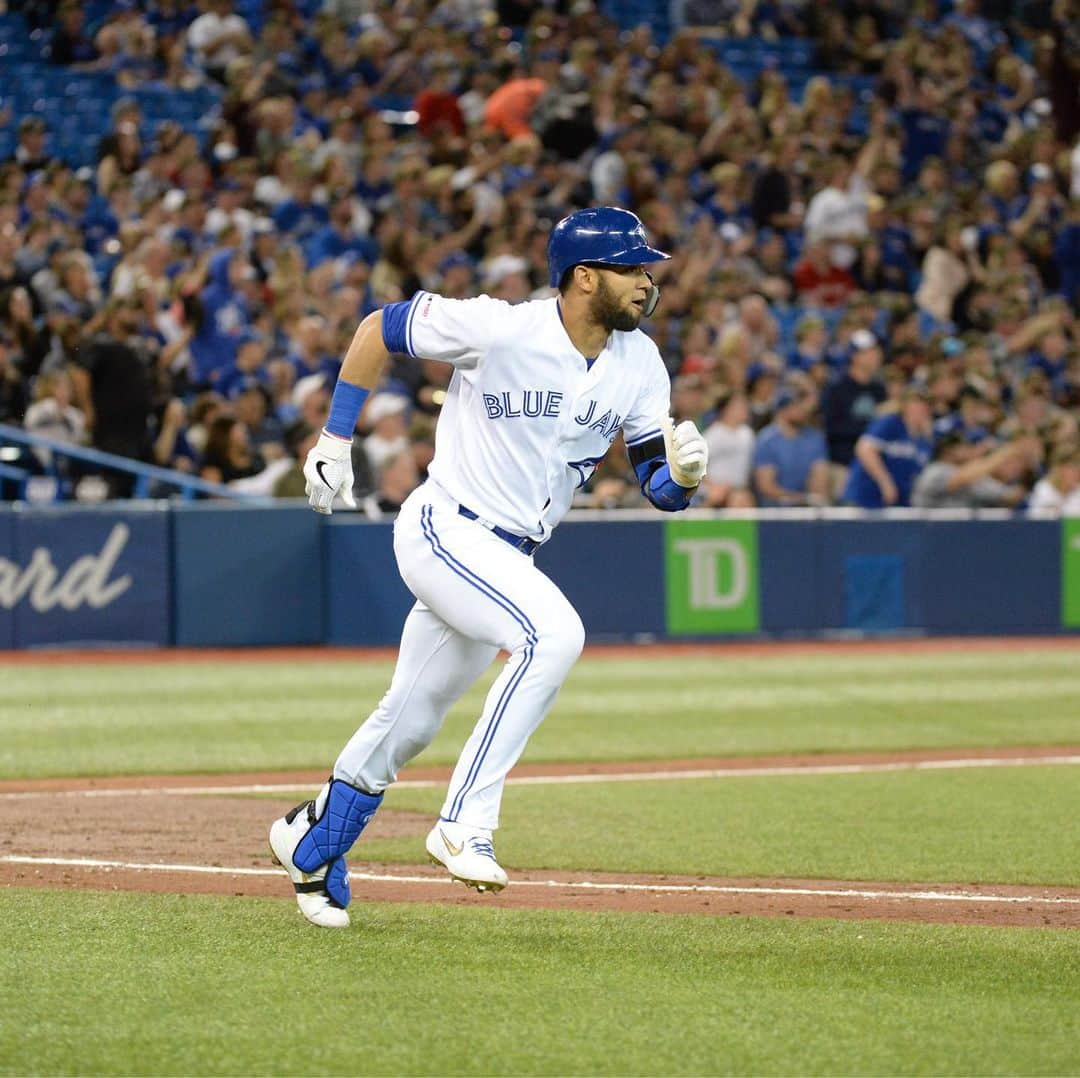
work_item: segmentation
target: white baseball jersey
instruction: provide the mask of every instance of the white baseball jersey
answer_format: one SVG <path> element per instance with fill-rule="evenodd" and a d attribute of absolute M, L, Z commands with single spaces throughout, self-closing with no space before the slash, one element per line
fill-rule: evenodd
<path fill-rule="evenodd" d="M 409 304 L 403 330 L 404 348 L 410 355 L 450 362 L 455 369 L 436 429 L 436 452 L 428 475 L 452 497 L 492 524 L 538 541 L 545 541 L 569 509 L 575 489 L 587 480 L 621 429 L 628 447 L 659 436 L 670 406 L 670 380 L 656 346 L 642 331 L 612 332 L 600 354 L 589 364 L 568 336 L 555 298 L 512 305 L 486 296 L 465 300 L 448 299 L 428 292 L 418 292 Z"/>
<path fill-rule="evenodd" d="M 497 828 L 504 781 L 533 731 L 547 713 L 584 643 L 584 626 L 570 602 L 523 549 L 506 539 L 505 532 L 543 542 L 568 510 L 575 489 L 586 481 L 621 429 L 630 446 L 660 438 L 670 402 L 669 378 L 654 344 L 640 331 L 611 333 L 603 351 L 590 364 L 574 346 L 564 328 L 555 298 L 513 305 L 487 297 L 457 301 L 421 291 L 410 301 L 383 308 L 382 335 L 389 350 L 450 362 L 455 368 L 436 430 L 436 453 L 426 481 L 405 500 L 394 526 L 394 553 L 402 578 L 417 600 L 405 623 L 397 665 L 389 691 L 339 755 L 335 776 L 374 794 L 395 781 L 399 768 L 431 742 L 449 709 L 503 648 L 511 657 L 489 691 L 482 712 L 454 770 L 441 813 L 442 820 L 484 830 Z M 462 505 L 480 518 L 460 513 Z"/>

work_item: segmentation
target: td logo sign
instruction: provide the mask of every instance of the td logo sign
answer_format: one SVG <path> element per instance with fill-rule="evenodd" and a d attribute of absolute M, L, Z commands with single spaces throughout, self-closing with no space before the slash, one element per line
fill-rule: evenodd
<path fill-rule="evenodd" d="M 1080 518 L 1064 518 L 1062 522 L 1062 622 L 1063 628 L 1072 629 L 1080 628 Z"/>
<path fill-rule="evenodd" d="M 757 523 L 751 520 L 670 520 L 665 523 L 666 629 L 671 634 L 747 633 L 757 632 L 760 626 L 758 590 Z"/>

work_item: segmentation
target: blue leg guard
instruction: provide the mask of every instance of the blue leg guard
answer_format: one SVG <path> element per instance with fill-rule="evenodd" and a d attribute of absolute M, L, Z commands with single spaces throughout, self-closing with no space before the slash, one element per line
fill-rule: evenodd
<path fill-rule="evenodd" d="M 317 802 L 311 802 L 308 808 L 310 828 L 298 844 L 293 854 L 293 863 L 304 872 L 314 872 L 324 865 L 328 865 L 325 883 L 327 893 L 332 901 L 344 908 L 349 904 L 351 897 L 347 867 L 344 856 L 353 845 L 382 802 L 383 795 L 373 796 L 332 777 L 321 814 L 312 820 Z"/>

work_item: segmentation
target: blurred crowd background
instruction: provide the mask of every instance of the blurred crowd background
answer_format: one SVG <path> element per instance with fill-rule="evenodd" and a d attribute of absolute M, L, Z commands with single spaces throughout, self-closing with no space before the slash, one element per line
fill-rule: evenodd
<path fill-rule="evenodd" d="M 547 296 L 545 246 L 551 225 L 576 207 L 610 203 L 633 209 L 672 260 L 656 267 L 662 305 L 646 327 L 671 370 L 675 417 L 697 420 L 711 443 L 710 472 L 695 501 L 704 506 L 996 507 L 1080 514 L 1080 21 L 1076 0 L 734 0 L 646 3 L 318 0 L 31 1 L 0 13 L 0 423 L 277 497 L 303 496 L 300 463 L 324 422 L 341 357 L 364 315 L 421 288 L 460 298 L 485 293 L 513 302 Z M 359 504 L 372 517 L 392 514 L 425 473 L 450 367 L 397 355 L 361 417 L 353 450 Z M 36 450 L 19 463 L 54 479 L 49 497 L 131 496 L 133 481 Z M 644 506 L 620 441 L 579 492 L 577 505 L 607 508 Z"/>

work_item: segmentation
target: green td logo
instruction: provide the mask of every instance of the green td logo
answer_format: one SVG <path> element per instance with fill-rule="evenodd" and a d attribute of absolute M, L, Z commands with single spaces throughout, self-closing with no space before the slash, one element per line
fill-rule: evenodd
<path fill-rule="evenodd" d="M 760 625 L 758 587 L 757 522 L 750 520 L 669 520 L 665 524 L 666 627 L 670 634 L 747 633 L 758 632 Z"/>
<path fill-rule="evenodd" d="M 1080 628 L 1080 518 L 1067 518 L 1062 520 L 1062 628 Z"/>

